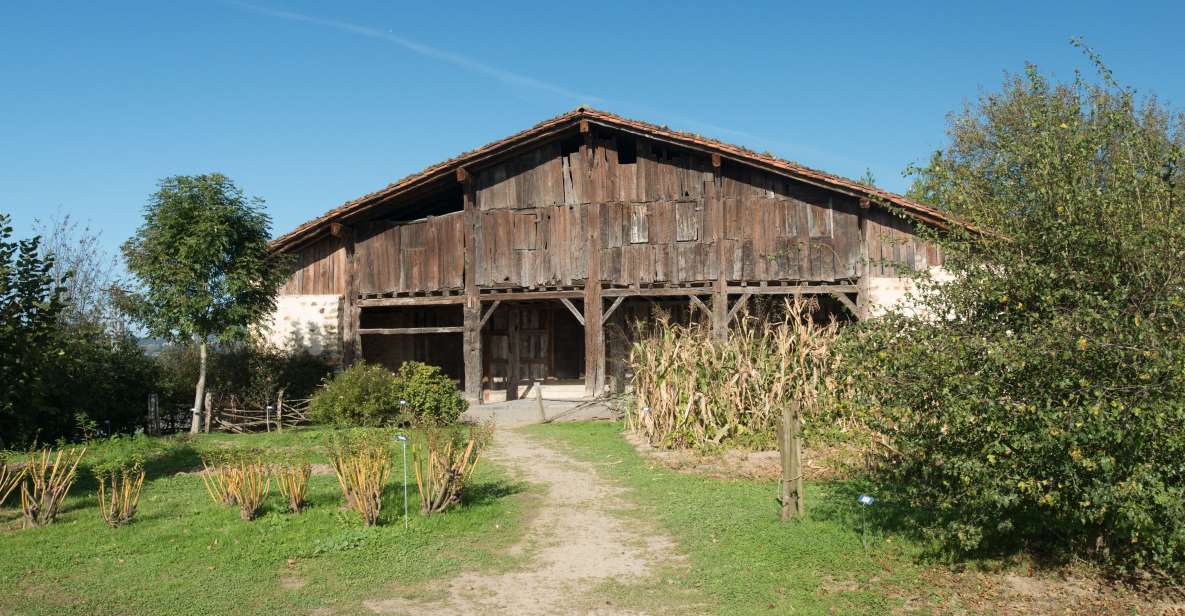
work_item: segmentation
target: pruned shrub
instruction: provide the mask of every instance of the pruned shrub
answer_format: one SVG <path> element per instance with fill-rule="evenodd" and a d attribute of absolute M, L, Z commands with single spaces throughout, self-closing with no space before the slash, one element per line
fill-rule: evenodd
<path fill-rule="evenodd" d="M 39 527 L 52 523 L 60 512 L 61 506 L 76 479 L 77 467 L 86 451 L 86 447 L 79 449 L 60 450 L 54 451 L 44 449 L 33 453 L 25 468 L 29 480 L 21 485 L 21 505 L 24 527 L 28 528 Z"/>
<path fill-rule="evenodd" d="M 253 520 L 258 514 L 270 490 L 270 484 L 271 478 L 268 466 L 257 457 L 244 455 L 229 466 L 226 484 L 228 493 L 234 503 L 238 506 L 241 519 L 248 521 Z"/>
<path fill-rule="evenodd" d="M 0 506 L 2 506 L 7 498 L 16 488 L 21 482 L 25 473 L 25 466 L 11 465 L 6 458 L 0 457 Z"/>
<path fill-rule="evenodd" d="M 391 471 L 390 435 L 380 431 L 356 431 L 351 433 L 331 436 L 326 446 L 326 451 L 338 480 L 348 507 L 360 515 L 365 526 L 371 526 L 377 523 L 382 507 L 382 496 Z"/>
<path fill-rule="evenodd" d="M 112 464 L 96 469 L 95 474 L 98 485 L 98 500 L 100 512 L 105 522 L 114 529 L 131 521 L 136 512 L 145 477 L 142 460 L 134 459 L 128 463 Z"/>
<path fill-rule="evenodd" d="M 235 505 L 234 497 L 229 488 L 230 470 L 233 459 L 229 451 L 212 454 L 203 454 L 201 459 L 203 468 L 200 475 L 207 492 L 216 505 Z"/>
<path fill-rule="evenodd" d="M 280 465 L 276 471 L 277 484 L 281 494 L 285 499 L 290 513 L 302 513 L 306 501 L 309 478 L 311 474 L 311 467 L 307 460 Z"/>
<path fill-rule="evenodd" d="M 417 362 L 404 362 L 396 374 L 377 364 L 357 364 L 334 376 L 314 396 L 310 404 L 310 416 L 314 421 L 342 426 L 367 427 L 414 425 L 441 425 L 454 422 L 467 406 L 455 384 L 436 367 Z"/>
<path fill-rule="evenodd" d="M 423 449 L 413 444 L 412 449 L 414 470 L 421 501 L 421 512 L 426 515 L 443 512 L 461 501 L 466 483 L 474 469 L 489 438 L 489 428 L 478 429 L 470 428 L 467 439 L 458 431 L 450 429 L 434 429 L 427 432 Z"/>

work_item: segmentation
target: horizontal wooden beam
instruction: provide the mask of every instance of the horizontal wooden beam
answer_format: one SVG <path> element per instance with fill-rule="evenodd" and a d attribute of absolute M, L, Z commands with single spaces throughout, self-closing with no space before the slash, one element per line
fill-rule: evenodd
<path fill-rule="evenodd" d="M 461 326 L 444 326 L 442 327 L 416 327 L 394 328 L 362 328 L 358 330 L 361 335 L 409 335 L 432 334 L 463 333 L 465 327 Z"/>
<path fill-rule="evenodd" d="M 357 305 L 364 308 L 369 307 L 414 306 L 444 305 L 455 304 L 462 304 L 466 301 L 464 295 L 458 295 L 454 296 L 397 297 L 383 298 L 367 298 L 358 300 Z"/>
<path fill-rule="evenodd" d="M 702 287 L 670 288 L 664 287 L 662 288 L 612 288 L 602 290 L 602 297 L 652 297 L 675 296 L 690 296 L 711 295 L 713 291 L 710 287 Z"/>
<path fill-rule="evenodd" d="M 481 301 L 519 301 L 542 300 L 569 299 L 580 299 L 584 297 L 584 292 L 580 290 L 567 290 L 563 291 L 533 291 L 511 292 L 501 292 L 483 293 L 479 296 Z"/>
<path fill-rule="evenodd" d="M 858 285 L 790 285 L 788 286 L 731 286 L 726 289 L 728 294 L 778 295 L 851 293 L 858 292 Z"/>

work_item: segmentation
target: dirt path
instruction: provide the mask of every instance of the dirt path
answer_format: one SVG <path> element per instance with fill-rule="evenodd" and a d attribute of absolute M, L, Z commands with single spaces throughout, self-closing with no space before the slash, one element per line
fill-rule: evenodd
<path fill-rule="evenodd" d="M 527 544 L 515 547 L 529 555 L 526 567 L 501 574 L 465 574 L 447 582 L 441 601 L 416 601 L 399 598 L 364 602 L 365 607 L 376 613 L 417 615 L 432 614 L 644 614 L 648 612 L 624 609 L 616 603 L 614 596 L 604 588 L 607 582 L 650 585 L 645 578 L 679 561 L 670 538 L 638 529 L 636 524 L 624 522 L 613 510 L 625 506 L 618 487 L 598 477 L 592 468 L 513 430 L 499 430 L 488 457 L 517 473 L 522 480 L 545 486 L 546 492 L 534 513 L 527 532 Z"/>

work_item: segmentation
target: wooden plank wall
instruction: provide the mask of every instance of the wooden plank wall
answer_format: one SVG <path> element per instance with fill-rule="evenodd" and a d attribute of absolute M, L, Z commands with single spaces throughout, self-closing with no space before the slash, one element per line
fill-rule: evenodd
<path fill-rule="evenodd" d="M 345 287 L 345 272 L 346 262 L 344 249 L 338 238 L 326 237 L 294 253 L 293 273 L 280 290 L 280 295 L 319 294 L 343 294 Z"/>
<path fill-rule="evenodd" d="M 398 225 L 380 221 L 365 224 L 360 228 L 356 246 L 357 256 L 359 293 L 378 293 L 391 291 L 412 292 L 461 288 L 463 284 L 464 252 L 463 213 L 458 212 Z"/>
<path fill-rule="evenodd" d="M 600 279 L 614 285 L 707 283 L 716 279 L 718 263 L 706 206 L 716 189 L 709 157 L 653 141 L 624 135 L 594 134 L 588 150 L 558 139 L 502 162 L 473 172 L 474 197 L 480 219 L 476 281 L 480 287 L 550 287 L 582 284 L 588 274 L 587 245 L 588 203 L 600 203 Z M 720 188 L 723 205 L 722 240 L 728 281 L 827 281 L 856 279 L 863 271 L 859 205 L 857 199 L 726 160 L 723 164 Z M 408 223 L 370 222 L 357 227 L 356 253 L 359 293 L 422 292 L 464 287 L 464 214 L 457 212 Z M 908 223 L 875 206 L 866 211 L 867 249 L 873 275 L 891 276 L 904 262 L 922 268 L 942 262 L 937 250 L 918 239 Z M 283 293 L 340 293 L 344 288 L 344 257 L 336 239 L 328 238 L 299 252 L 299 266 Z M 581 159 L 583 150 L 591 153 L 591 165 Z"/>
<path fill-rule="evenodd" d="M 873 276 L 895 277 L 903 275 L 905 268 L 919 270 L 942 265 L 943 257 L 940 248 L 918 236 L 913 223 L 882 209 L 870 209 L 867 214 L 868 275 Z"/>

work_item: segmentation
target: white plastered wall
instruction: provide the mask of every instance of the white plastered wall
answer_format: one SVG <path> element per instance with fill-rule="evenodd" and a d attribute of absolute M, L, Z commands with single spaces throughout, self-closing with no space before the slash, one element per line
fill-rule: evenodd
<path fill-rule="evenodd" d="M 865 298 L 867 309 L 866 316 L 872 318 L 883 315 L 891 310 L 895 310 L 908 314 L 913 314 L 917 313 L 916 298 L 910 297 L 916 286 L 913 279 L 902 277 L 881 277 L 871 276 L 866 279 L 864 288 Z M 953 276 L 941 267 L 931 267 L 928 272 L 935 281 L 946 282 L 952 280 Z"/>
<path fill-rule="evenodd" d="M 270 320 L 261 327 L 261 332 L 268 343 L 287 350 L 303 349 L 331 360 L 340 359 L 341 339 L 342 297 L 338 295 L 282 295 L 277 298 L 277 307 Z"/>

